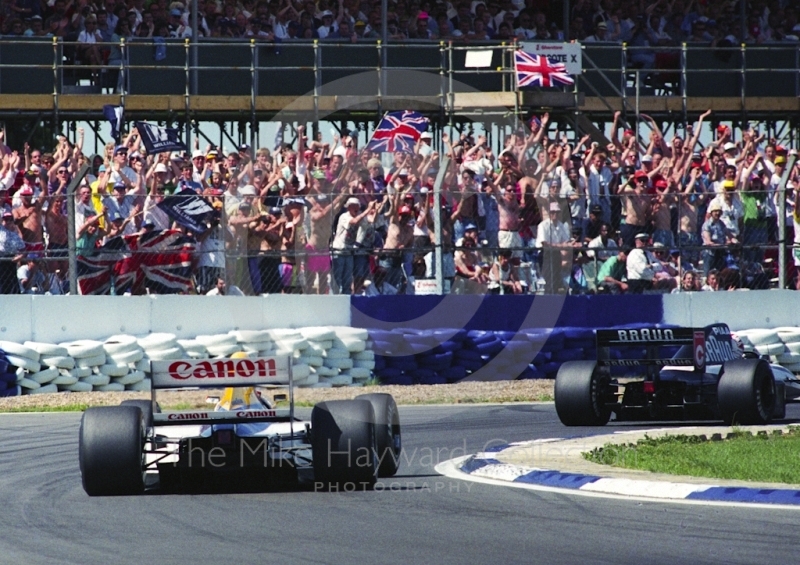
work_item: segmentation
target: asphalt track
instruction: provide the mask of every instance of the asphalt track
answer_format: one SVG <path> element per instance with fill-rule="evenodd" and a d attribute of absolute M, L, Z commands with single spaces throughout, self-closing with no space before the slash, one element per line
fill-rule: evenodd
<path fill-rule="evenodd" d="M 206 494 L 147 494 L 135 497 L 89 498 L 81 488 L 77 457 L 79 414 L 0 415 L 2 434 L 0 465 L 0 564 L 29 564 L 252 563 L 396 564 L 499 563 L 719 564 L 797 563 L 797 512 L 752 508 L 711 507 L 582 497 L 565 494 L 524 490 L 448 479 L 435 473 L 434 466 L 447 459 L 483 450 L 495 444 L 574 434 L 559 423 L 552 404 L 533 405 L 425 407 L 401 407 L 405 455 L 397 477 L 379 484 L 374 492 L 327 493 L 312 491 L 234 492 Z M 789 416 L 800 417 L 800 406 L 790 406 Z M 613 423 L 604 429 L 639 426 Z"/>

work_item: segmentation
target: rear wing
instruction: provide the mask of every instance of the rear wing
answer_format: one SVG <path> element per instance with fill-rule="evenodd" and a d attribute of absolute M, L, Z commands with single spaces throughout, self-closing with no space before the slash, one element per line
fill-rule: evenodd
<path fill-rule="evenodd" d="M 650 328 L 597 330 L 596 335 L 598 365 L 613 366 L 692 366 L 698 370 L 703 370 L 707 364 L 714 365 L 740 357 L 733 349 L 730 330 L 726 324 L 715 324 L 702 328 Z M 631 347 L 646 348 L 645 358 L 641 359 L 614 358 L 611 353 L 612 349 L 621 350 L 623 358 L 625 349 Z M 665 347 L 673 347 L 679 346 L 678 352 L 665 353 Z"/>
<path fill-rule="evenodd" d="M 187 388 L 215 388 L 269 386 L 288 386 L 290 393 L 290 405 L 289 410 L 236 410 L 224 411 L 202 410 L 161 413 L 153 413 L 154 425 L 203 425 L 227 423 L 249 423 L 283 421 L 292 421 L 294 417 L 292 358 L 288 355 L 251 358 L 186 359 L 159 361 L 153 361 L 151 365 L 152 377 L 152 396 L 154 402 L 156 390 Z"/>

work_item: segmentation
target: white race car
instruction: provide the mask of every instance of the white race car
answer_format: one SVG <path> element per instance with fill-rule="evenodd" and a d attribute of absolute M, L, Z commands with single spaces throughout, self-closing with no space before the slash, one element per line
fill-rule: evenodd
<path fill-rule="evenodd" d="M 125 401 L 120 406 L 88 408 L 82 417 L 79 442 L 79 458 L 84 490 L 91 496 L 137 494 L 152 482 L 146 478 L 157 473 L 162 485 L 208 476 L 246 475 L 272 481 L 314 482 L 316 487 L 341 487 L 347 490 L 371 488 L 379 477 L 391 477 L 397 472 L 401 447 L 399 413 L 392 395 L 379 393 L 365 394 L 351 400 L 321 402 L 314 406 L 310 422 L 295 418 L 290 356 L 250 358 L 243 353 L 234 353 L 230 359 L 160 361 L 152 363 L 152 399 Z M 156 400 L 156 390 L 186 387 L 227 388 L 215 409 L 161 413 Z M 289 385 L 289 409 L 276 409 L 259 395 L 254 386 Z"/>

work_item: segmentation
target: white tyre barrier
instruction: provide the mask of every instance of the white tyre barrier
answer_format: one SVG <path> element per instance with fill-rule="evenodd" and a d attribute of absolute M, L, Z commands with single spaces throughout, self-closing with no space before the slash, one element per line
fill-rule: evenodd
<path fill-rule="evenodd" d="M 778 328 L 778 334 L 780 338 L 784 343 L 800 341 L 800 328 L 783 328 L 785 329 Z"/>
<path fill-rule="evenodd" d="M 207 350 L 205 345 L 198 341 L 194 339 L 178 339 L 177 344 L 181 347 L 187 352 L 195 351 L 198 352 L 206 352 Z"/>
<path fill-rule="evenodd" d="M 347 349 L 341 348 L 333 348 L 326 351 L 325 354 L 325 359 L 350 359 L 350 353 Z"/>
<path fill-rule="evenodd" d="M 177 346 L 177 339 L 175 335 L 171 333 L 153 333 L 137 338 L 138 345 L 146 351 L 155 351 L 173 348 Z"/>
<path fill-rule="evenodd" d="M 23 393 L 27 390 L 36 389 L 40 388 L 41 384 L 37 382 L 28 378 L 23 378 L 17 381 L 17 385 L 24 389 Z"/>
<path fill-rule="evenodd" d="M 236 352 L 242 351 L 242 346 L 235 342 L 231 344 L 211 345 L 207 346 L 208 353 L 213 356 L 228 356 Z"/>
<path fill-rule="evenodd" d="M 792 364 L 787 364 L 783 365 L 786 369 L 794 373 L 800 373 L 800 363 L 790 363 Z"/>
<path fill-rule="evenodd" d="M 324 361 L 323 357 L 319 356 L 309 355 L 303 355 L 298 358 L 298 362 L 309 365 L 313 367 L 319 367 L 323 365 Z"/>
<path fill-rule="evenodd" d="M 74 384 L 78 382 L 78 377 L 70 375 L 64 375 L 62 374 L 54 379 L 51 383 L 60 386 L 66 386 Z"/>
<path fill-rule="evenodd" d="M 357 367 L 353 367 L 347 371 L 353 378 L 355 380 L 367 380 L 373 376 L 370 370 L 366 368 Z"/>
<path fill-rule="evenodd" d="M 191 351 L 186 353 L 187 358 L 194 359 L 206 359 L 210 358 L 210 355 L 206 352 L 201 352 Z M 146 371 L 150 372 L 149 371 L 149 364 L 146 370 Z"/>
<path fill-rule="evenodd" d="M 148 378 L 138 382 L 130 385 L 125 385 L 125 390 L 143 392 L 147 392 L 151 390 L 151 382 Z"/>
<path fill-rule="evenodd" d="M 19 367 L 15 372 L 17 378 L 17 382 L 23 378 L 28 374 L 24 368 Z"/>
<path fill-rule="evenodd" d="M 105 354 L 101 349 L 101 354 L 95 356 L 89 357 L 82 357 L 76 359 L 76 363 L 79 368 L 88 367 L 95 367 L 100 366 L 106 363 L 107 359 Z"/>
<path fill-rule="evenodd" d="M 364 351 L 356 353 L 351 356 L 354 360 L 363 361 L 374 361 L 375 355 L 373 350 L 364 350 Z"/>
<path fill-rule="evenodd" d="M 274 341 L 286 339 L 290 339 L 294 340 L 298 339 L 302 339 L 302 335 L 298 329 L 291 329 L 283 328 L 281 329 L 274 329 L 266 330 L 268 336 Z"/>
<path fill-rule="evenodd" d="M 92 385 L 85 382 L 79 381 L 71 385 L 59 386 L 60 389 L 72 392 L 91 392 L 93 388 Z"/>
<path fill-rule="evenodd" d="M 51 367 L 35 373 L 28 375 L 27 378 L 36 382 L 41 385 L 48 384 L 59 376 L 59 371 L 56 367 Z"/>
<path fill-rule="evenodd" d="M 111 356 L 132 351 L 141 349 L 137 341 L 136 337 L 129 335 L 117 335 L 107 338 L 103 343 L 103 348 L 106 354 Z"/>
<path fill-rule="evenodd" d="M 311 372 L 306 378 L 301 381 L 303 382 L 298 383 L 298 386 L 305 387 L 310 387 L 319 382 L 319 376 Z"/>
<path fill-rule="evenodd" d="M 145 373 L 141 371 L 132 371 L 126 375 L 118 378 L 114 378 L 112 382 L 115 382 L 126 386 L 129 385 L 135 384 L 145 379 Z"/>
<path fill-rule="evenodd" d="M 55 367 L 61 369 L 71 369 L 75 367 L 75 359 L 71 357 L 67 356 L 55 356 L 51 357 L 44 357 L 40 360 L 42 365 L 49 367 Z"/>
<path fill-rule="evenodd" d="M 32 348 L 18 343 L 7 341 L 0 341 L 0 350 L 3 350 L 6 354 L 29 359 L 35 362 L 38 362 L 40 357 L 40 353 Z"/>
<path fill-rule="evenodd" d="M 59 392 L 58 387 L 54 384 L 50 384 L 44 385 L 36 389 L 30 389 L 27 394 L 42 394 L 55 393 Z"/>
<path fill-rule="evenodd" d="M 38 372 L 41 368 L 40 363 L 29 358 L 10 354 L 7 354 L 6 357 L 10 365 L 12 365 L 21 369 L 24 369 L 30 372 Z"/>
<path fill-rule="evenodd" d="M 145 373 L 150 372 L 151 368 L 150 359 L 143 359 L 139 361 L 134 365 L 135 370 L 144 372 Z"/>
<path fill-rule="evenodd" d="M 781 343 L 781 340 L 777 330 L 769 329 L 754 329 L 736 333 L 746 335 L 750 342 L 755 346 L 774 344 L 777 343 Z"/>
<path fill-rule="evenodd" d="M 800 353 L 785 352 L 777 356 L 776 361 L 782 365 L 795 364 L 800 363 Z"/>
<path fill-rule="evenodd" d="M 761 355 L 779 355 L 785 352 L 786 349 L 784 343 L 771 343 L 769 344 L 755 345 L 755 350 Z"/>
<path fill-rule="evenodd" d="M 309 386 L 309 388 L 332 388 L 332 385 L 328 382 L 319 382 L 317 383 Z"/>
<path fill-rule="evenodd" d="M 335 327 L 335 331 L 338 336 L 344 336 L 365 341 L 369 339 L 368 331 L 363 328 L 358 328 L 345 326 Z"/>
<path fill-rule="evenodd" d="M 130 370 L 129 365 L 125 364 L 108 364 L 108 363 L 99 367 L 100 373 L 107 375 L 110 377 L 120 377 L 126 375 Z"/>
<path fill-rule="evenodd" d="M 321 341 L 333 340 L 336 336 L 335 330 L 329 327 L 308 327 L 300 329 L 301 335 L 308 340 Z"/>
<path fill-rule="evenodd" d="M 375 360 L 364 360 L 354 359 L 354 368 L 361 368 L 369 370 L 374 370 L 375 366 Z"/>
<path fill-rule="evenodd" d="M 246 344 L 240 344 L 241 348 L 241 352 L 242 351 L 252 357 L 257 357 L 259 353 L 259 349 L 251 347 Z"/>
<path fill-rule="evenodd" d="M 366 341 L 344 336 L 346 337 L 340 338 L 336 338 L 333 342 L 335 348 L 342 348 L 346 350 L 351 353 L 356 353 L 364 351 L 366 348 Z"/>
<path fill-rule="evenodd" d="M 353 360 L 349 358 L 341 359 L 343 358 L 326 358 L 323 365 L 331 368 L 342 369 L 351 369 L 353 366 Z"/>
<path fill-rule="evenodd" d="M 340 387 L 349 386 L 353 384 L 353 380 L 351 376 L 344 374 L 346 375 L 338 375 L 334 377 L 329 377 L 321 379 L 321 381 L 330 383 L 334 387 Z"/>
<path fill-rule="evenodd" d="M 315 354 L 323 354 L 327 350 L 333 348 L 333 340 L 329 341 L 309 341 L 309 345 L 306 351 L 312 352 Z"/>
<path fill-rule="evenodd" d="M 59 344 L 66 347 L 69 355 L 77 359 L 79 358 L 94 357 L 101 355 L 105 355 L 102 342 L 91 340 L 78 340 Z"/>
<path fill-rule="evenodd" d="M 100 373 L 102 374 L 94 374 L 79 380 L 80 382 L 87 383 L 93 387 L 98 386 L 103 386 L 109 384 L 111 380 L 110 376 Z"/>
<path fill-rule="evenodd" d="M 319 367 L 313 368 L 316 374 L 321 377 L 330 377 L 335 376 L 339 373 L 338 369 L 334 368 L 327 367 L 323 365 Z"/>
<path fill-rule="evenodd" d="M 786 349 L 791 353 L 800 353 L 800 341 L 792 341 L 794 342 L 789 342 L 785 343 Z"/>
<path fill-rule="evenodd" d="M 22 344 L 26 347 L 30 348 L 39 353 L 42 357 L 46 356 L 50 357 L 55 356 L 67 356 L 68 352 L 66 348 L 55 344 L 31 341 L 27 341 Z"/>
<path fill-rule="evenodd" d="M 236 342 L 243 343 L 265 341 L 272 341 L 268 330 L 234 330 L 229 332 L 229 335 L 233 335 L 236 341 Z"/>
<path fill-rule="evenodd" d="M 133 363 L 137 362 L 143 358 L 145 353 L 142 349 L 139 349 L 137 344 L 137 349 L 125 352 L 114 354 L 109 356 L 112 361 L 117 364 L 124 364 Z"/>
<path fill-rule="evenodd" d="M 235 336 L 230 334 L 215 334 L 211 335 L 198 335 L 194 339 L 207 347 L 212 346 L 233 345 L 237 343 L 237 340 Z"/>
<path fill-rule="evenodd" d="M 94 390 L 100 392 L 121 392 L 125 390 L 125 386 L 121 384 L 112 382 L 106 385 L 94 387 Z"/>
<path fill-rule="evenodd" d="M 71 374 L 79 378 L 84 378 L 90 376 L 93 372 L 91 367 L 77 367 L 71 371 Z"/>
<path fill-rule="evenodd" d="M 310 373 L 310 369 L 309 365 L 305 364 L 298 364 L 292 366 L 292 375 L 294 379 L 302 380 L 308 377 Z"/>
<path fill-rule="evenodd" d="M 171 348 L 162 350 L 152 351 L 147 350 L 146 353 L 148 358 L 152 361 L 166 360 L 179 359 L 186 355 L 185 354 L 182 348 L 176 346 Z"/>
<path fill-rule="evenodd" d="M 276 348 L 281 349 L 285 349 L 295 351 L 301 351 L 307 349 L 309 344 L 307 340 L 302 338 L 290 340 L 291 339 L 280 340 L 276 340 Z"/>

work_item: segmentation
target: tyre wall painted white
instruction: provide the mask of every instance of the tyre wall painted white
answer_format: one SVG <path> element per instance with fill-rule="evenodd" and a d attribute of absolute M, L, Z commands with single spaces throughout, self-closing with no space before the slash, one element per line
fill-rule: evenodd
<path fill-rule="evenodd" d="M 663 296 L 663 323 L 689 327 L 699 327 L 718 322 L 727 324 L 733 330 L 753 328 L 769 328 L 800 325 L 800 292 L 788 290 L 767 290 L 759 291 L 703 292 L 672 294 Z"/>
<path fill-rule="evenodd" d="M 350 324 L 350 296 L 271 295 L 258 297 L 202 296 L 136 296 L 120 297 L 98 296 L 21 296 L 7 295 L 0 297 L 0 339 L 21 343 L 28 340 L 55 343 L 77 339 L 102 339 L 115 334 L 143 335 L 152 332 L 169 332 L 182 339 L 202 334 L 226 333 L 232 329 L 290 328 L 312 326 L 345 326 Z"/>

